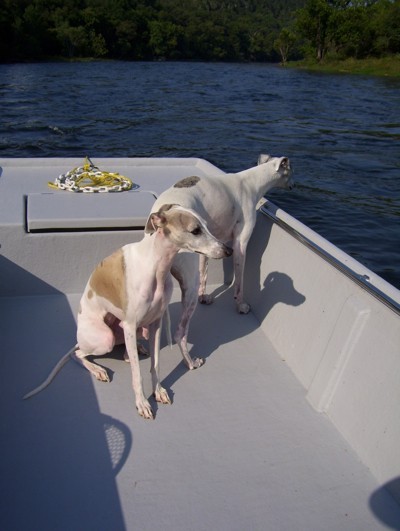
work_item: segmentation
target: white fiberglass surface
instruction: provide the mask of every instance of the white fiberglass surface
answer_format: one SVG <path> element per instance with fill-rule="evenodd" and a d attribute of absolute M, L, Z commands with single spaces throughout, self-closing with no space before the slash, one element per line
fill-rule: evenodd
<path fill-rule="evenodd" d="M 135 410 L 129 367 L 121 358 L 121 349 L 98 361 L 111 370 L 111 384 L 96 382 L 88 372 L 72 362 L 68 363 L 49 388 L 27 402 L 20 398 L 44 378 L 53 365 L 75 342 L 75 316 L 80 296 L 59 296 L 1 299 L 3 351 L 1 356 L 2 430 L 3 461 L 1 478 L 3 495 L 2 529 L 44 529 L 149 530 L 161 525 L 166 530 L 321 529 L 379 529 L 400 522 L 399 507 L 375 480 L 324 415 L 314 411 L 305 399 L 305 391 L 271 345 L 252 314 L 243 316 L 235 313 L 231 291 L 227 291 L 210 307 L 198 306 L 189 337 L 193 355 L 207 358 L 204 366 L 192 372 L 186 371 L 176 344 L 171 350 L 162 338 L 161 377 L 173 400 L 173 405 L 155 405 L 155 421 L 142 420 Z M 140 361 L 146 394 L 150 395 L 149 359 Z M 175 293 L 171 308 L 172 322 L 176 324 L 180 309 L 179 294 Z"/>

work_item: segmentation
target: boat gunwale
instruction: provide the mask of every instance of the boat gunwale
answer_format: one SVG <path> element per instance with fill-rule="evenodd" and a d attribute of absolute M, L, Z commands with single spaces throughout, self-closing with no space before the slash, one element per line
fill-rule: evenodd
<path fill-rule="evenodd" d="M 280 227 L 292 236 L 326 261 L 398 315 L 400 315 L 400 291 L 396 288 L 343 251 L 332 243 L 286 212 L 281 209 L 269 200 L 265 200 L 267 201 L 261 206 L 260 211 L 263 215 L 269 218 Z M 380 288 L 377 284 L 381 284 Z M 345 263 L 345 258 L 348 263 Z"/>

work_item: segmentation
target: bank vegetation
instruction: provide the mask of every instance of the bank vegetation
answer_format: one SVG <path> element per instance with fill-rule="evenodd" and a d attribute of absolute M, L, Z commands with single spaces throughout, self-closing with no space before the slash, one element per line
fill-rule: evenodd
<path fill-rule="evenodd" d="M 304 61 L 300 64 L 312 66 L 370 59 L 397 64 L 400 52 L 400 0 L 162 0 L 3 0 L 0 4 L 0 62 L 13 62 L 64 59 L 71 60 L 86 58 L 131 60 L 242 61 L 275 62 Z"/>

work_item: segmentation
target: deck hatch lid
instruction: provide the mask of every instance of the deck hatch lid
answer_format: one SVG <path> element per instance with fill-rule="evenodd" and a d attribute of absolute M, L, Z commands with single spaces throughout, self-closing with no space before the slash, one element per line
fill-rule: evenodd
<path fill-rule="evenodd" d="M 41 232 L 87 230 L 143 229 L 155 199 L 154 195 L 150 192 L 140 191 L 113 193 L 77 193 L 58 191 L 54 192 L 28 194 L 26 198 L 26 232 Z"/>

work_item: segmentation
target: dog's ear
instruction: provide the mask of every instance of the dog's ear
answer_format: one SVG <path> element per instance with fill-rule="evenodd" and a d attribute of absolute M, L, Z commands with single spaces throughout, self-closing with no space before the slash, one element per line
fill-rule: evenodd
<path fill-rule="evenodd" d="M 271 156 L 267 154 L 260 154 L 258 160 L 258 165 L 266 163 L 267 161 L 271 159 Z"/>
<path fill-rule="evenodd" d="M 290 162 L 288 157 L 283 157 L 280 161 L 279 165 L 279 169 L 281 169 L 285 171 L 290 170 Z"/>
<path fill-rule="evenodd" d="M 165 213 L 169 210 L 176 205 L 170 204 L 165 204 L 160 208 L 158 212 L 154 213 L 151 213 L 147 220 L 145 228 L 145 233 L 154 233 L 157 229 L 162 227 L 166 224 L 167 220 Z"/>
<path fill-rule="evenodd" d="M 151 214 L 150 219 L 150 223 L 152 228 L 151 232 L 155 232 L 158 228 L 160 228 L 164 227 L 167 221 L 165 215 L 159 211 L 159 212 Z"/>
<path fill-rule="evenodd" d="M 146 234 L 150 234 L 154 232 L 155 230 L 154 226 L 153 225 L 152 218 L 154 214 L 155 213 L 151 213 L 148 218 L 145 225 L 144 231 Z"/>

